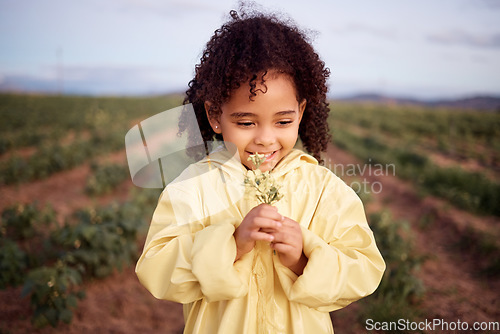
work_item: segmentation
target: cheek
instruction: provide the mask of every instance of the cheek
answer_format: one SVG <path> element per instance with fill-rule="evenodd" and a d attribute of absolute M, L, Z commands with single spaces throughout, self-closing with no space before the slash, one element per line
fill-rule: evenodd
<path fill-rule="evenodd" d="M 284 132 L 283 141 L 285 142 L 289 145 L 294 145 L 298 138 L 298 125 L 297 127 L 291 128 L 285 133 Z"/>
<path fill-rule="evenodd" d="M 240 131 L 237 129 L 230 127 L 227 128 L 222 131 L 223 140 L 229 142 L 230 142 L 238 147 L 238 148 L 243 149 L 248 143 L 251 139 L 250 132 L 248 131 Z"/>

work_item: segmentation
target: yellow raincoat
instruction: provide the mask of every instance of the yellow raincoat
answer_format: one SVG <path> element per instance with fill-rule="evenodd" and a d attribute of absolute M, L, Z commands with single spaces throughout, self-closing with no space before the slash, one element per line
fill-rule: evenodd
<path fill-rule="evenodd" d="M 235 262 L 236 246 L 233 234 L 236 228 L 251 209 L 259 204 L 254 197 L 244 196 L 243 179 L 249 171 L 226 151 L 219 152 L 189 167 L 163 191 L 154 214 L 143 252 L 136 266 L 136 272 L 141 282 L 156 298 L 184 303 L 185 333 L 250 333 L 333 333 L 329 312 L 343 307 L 373 292 L 378 285 L 386 266 L 377 248 L 372 232 L 367 224 L 362 203 L 353 190 L 326 168 L 319 166 L 314 158 L 298 150 L 292 150 L 272 172 L 285 196 L 275 204 L 279 213 L 301 223 L 303 239 L 303 252 L 309 258 L 302 275 L 298 276 L 282 264 L 266 242 L 258 242 L 253 250 Z"/>

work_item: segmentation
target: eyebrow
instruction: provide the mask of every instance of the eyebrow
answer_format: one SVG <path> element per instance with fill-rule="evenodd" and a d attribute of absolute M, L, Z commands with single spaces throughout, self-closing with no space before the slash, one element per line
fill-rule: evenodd
<path fill-rule="evenodd" d="M 237 112 L 230 114 L 230 117 L 233 118 L 238 118 L 251 117 L 255 117 L 256 115 L 252 113 L 240 112 Z"/>
<path fill-rule="evenodd" d="M 243 112 L 235 112 L 228 115 L 232 118 L 236 118 L 235 119 L 239 118 L 250 117 L 255 117 L 257 116 L 253 113 Z M 275 112 L 275 116 L 284 116 L 292 114 L 294 114 L 297 112 L 294 110 L 283 110 L 285 111 L 280 111 L 276 113 Z"/>

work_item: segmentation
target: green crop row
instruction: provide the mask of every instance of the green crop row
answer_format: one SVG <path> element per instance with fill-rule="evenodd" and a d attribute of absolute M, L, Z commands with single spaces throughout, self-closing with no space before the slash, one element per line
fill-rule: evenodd
<path fill-rule="evenodd" d="M 41 266 L 28 271 L 25 277 L 21 297 L 25 297 L 30 296 L 30 301 L 33 308 L 32 322 L 34 327 L 41 328 L 49 325 L 56 327 L 61 322 L 68 324 L 72 321 L 73 315 L 73 311 L 77 306 L 78 300 L 84 298 L 85 292 L 77 287 L 82 283 L 82 269 L 69 266 L 63 261 L 59 260 L 55 264 L 48 266 Z"/>
<path fill-rule="evenodd" d="M 180 99 L 176 97 L 124 98 L 61 97 L 51 96 L 0 95 L 0 155 L 11 149 L 28 145 L 37 147 L 35 152 L 28 157 L 20 157 L 14 149 L 11 155 L 0 162 L 0 184 L 17 184 L 44 178 L 57 172 L 75 167 L 97 155 L 123 149 L 125 134 L 136 123 L 152 115 L 180 104 Z M 71 135 L 75 137 L 66 144 L 61 139 Z M 81 139 L 84 130 L 91 139 Z"/>
<path fill-rule="evenodd" d="M 375 322 L 391 322 L 400 319 L 414 319 L 419 316 L 415 302 L 424 295 L 425 289 L 423 283 L 416 275 L 426 258 L 415 252 L 409 224 L 405 221 L 394 221 L 387 210 L 370 215 L 369 221 L 379 249 L 386 263 L 386 270 L 379 286 L 374 294 L 360 301 L 361 310 L 358 316 L 359 321 L 363 322 L 370 318 Z"/>
<path fill-rule="evenodd" d="M 411 147 L 391 147 L 383 143 L 378 137 L 370 135 L 362 137 L 353 134 L 340 128 L 334 128 L 334 143 L 340 147 L 345 149 L 369 164 L 394 165 L 397 177 L 411 180 L 423 190 L 429 193 L 446 199 L 458 207 L 477 213 L 500 216 L 500 185 L 480 173 L 466 171 L 458 167 L 451 168 L 447 167 L 440 167 L 431 162 L 427 157 L 414 152 Z"/>
<path fill-rule="evenodd" d="M 370 319 L 376 322 L 392 322 L 400 319 L 415 320 L 421 315 L 417 304 L 425 294 L 425 287 L 421 279 L 416 276 L 427 257 L 421 255 L 415 250 L 413 237 L 410 225 L 407 221 L 396 220 L 392 218 L 389 210 L 383 210 L 369 215 L 368 221 L 373 232 L 378 248 L 382 255 L 386 264 L 386 269 L 379 286 L 374 293 L 358 302 L 360 308 L 356 316 L 361 326 L 366 326 L 366 320 Z M 358 188 L 357 193 L 365 205 L 374 199 L 368 188 Z"/>
<path fill-rule="evenodd" d="M 377 104 L 343 103 L 332 102 L 332 114 L 335 119 L 360 126 L 373 131 L 381 131 L 399 137 L 407 134 L 420 137 L 430 137 L 437 138 L 442 135 L 449 136 L 454 140 L 458 140 L 474 138 L 480 139 L 486 143 L 492 143 L 500 138 L 500 114 L 474 111 L 468 111 L 426 107 L 405 105 L 390 106 Z"/>
<path fill-rule="evenodd" d="M 131 263 L 137 254 L 136 240 L 139 234 L 141 226 L 144 222 L 140 209 L 135 206 L 125 206 L 113 205 L 105 208 L 80 210 L 75 213 L 75 222 L 70 222 L 58 229 L 54 230 L 51 236 L 51 243 L 63 249 L 61 259 L 71 265 L 83 265 L 86 274 L 97 278 L 108 276 L 116 268 L 121 269 L 125 265 Z"/>
<path fill-rule="evenodd" d="M 16 148 L 20 148 L 30 146 L 38 147 L 42 143 L 51 142 L 55 142 L 63 137 L 64 133 L 64 129 L 55 129 L 48 132 L 41 129 L 30 129 L 27 131 L 11 132 L 7 132 L 3 133 L 0 137 L 0 154 L 3 154 L 7 152 Z M 79 132 L 76 133 L 78 136 Z"/>
<path fill-rule="evenodd" d="M 28 158 L 22 158 L 18 156 L 13 156 L 4 161 L 0 162 L 0 184 L 17 184 L 45 178 L 55 173 L 73 168 L 82 164 L 89 159 L 93 157 L 107 152 L 119 150 L 124 147 L 123 140 L 124 136 L 116 133 L 105 134 L 101 133 L 97 133 L 89 140 L 78 140 L 68 145 L 55 144 L 41 148 Z"/>
<path fill-rule="evenodd" d="M 48 215 L 53 215 L 54 211 L 40 210 L 35 204 L 19 205 L 5 209 L 2 215 L 1 225 L 2 237 L 0 241 L 0 289 L 23 285 L 21 294 L 25 297 L 29 296 L 33 310 L 32 322 L 35 327 L 43 327 L 47 325 L 57 326 L 59 322 L 70 323 L 79 299 L 84 298 L 84 291 L 81 285 L 85 279 L 92 277 L 101 278 L 136 261 L 138 254 L 137 244 L 138 238 L 146 233 L 148 219 L 158 199 L 158 191 L 148 191 L 142 190 L 134 195 L 131 201 L 99 208 L 78 210 L 63 226 L 47 223 Z"/>
<path fill-rule="evenodd" d="M 174 96 L 142 97 L 138 98 L 130 97 L 102 97 L 30 95 L 0 94 L 0 133 L 13 132 L 28 129 L 42 129 L 53 130 L 57 129 L 74 130 L 91 130 L 97 125 L 110 121 L 117 123 L 128 122 L 138 118 L 147 117 L 176 106 L 181 102 L 180 97 Z"/>
<path fill-rule="evenodd" d="M 49 206 L 40 209 L 36 203 L 34 204 L 17 204 L 4 209 L 1 215 L 1 227 L 0 231 L 1 235 L 6 235 L 15 240 L 23 240 L 31 238 L 35 236 L 40 227 L 48 228 L 55 220 L 55 211 Z"/>
<path fill-rule="evenodd" d="M 500 114 L 482 112 L 420 107 L 416 106 L 386 106 L 378 104 L 347 104 L 334 102 L 331 115 L 332 121 L 340 127 L 346 128 L 357 133 L 368 133 L 372 135 L 379 135 L 389 142 L 396 142 L 400 145 L 412 145 L 421 151 L 432 152 L 449 157 L 457 161 L 468 160 L 473 160 L 485 168 L 496 168 L 500 160 Z"/>
<path fill-rule="evenodd" d="M 182 100 L 177 96 L 168 96 L 133 98 L 121 97 L 89 97 L 67 96 L 45 96 L 0 94 L 0 154 L 19 148 L 27 146 L 39 147 L 53 145 L 71 133 L 78 135 L 84 132 L 92 133 L 101 129 L 119 131 L 122 138 L 134 121 L 139 121 L 160 112 L 179 105 Z"/>
<path fill-rule="evenodd" d="M 95 196 L 96 195 L 101 195 L 107 193 L 111 191 L 117 186 L 128 178 L 130 174 L 127 167 L 122 164 L 103 164 L 91 163 L 91 173 L 87 180 L 85 190 L 87 194 Z"/>

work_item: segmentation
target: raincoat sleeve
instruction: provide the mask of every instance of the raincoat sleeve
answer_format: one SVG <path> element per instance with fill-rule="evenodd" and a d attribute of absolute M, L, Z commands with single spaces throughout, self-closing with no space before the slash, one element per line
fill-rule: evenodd
<path fill-rule="evenodd" d="M 175 197 L 174 205 L 167 191 L 163 192 L 153 216 L 143 252 L 136 266 L 136 272 L 140 281 L 156 298 L 165 299 L 182 303 L 189 303 L 205 297 L 209 301 L 227 300 L 242 297 L 248 293 L 248 281 L 250 276 L 248 260 L 249 255 L 234 263 L 236 253 L 236 246 L 233 235 L 235 229 L 234 222 L 222 219 L 207 226 L 204 224 L 215 219 L 200 219 L 188 223 L 188 220 L 198 219 L 196 195 L 178 190 Z"/>
<path fill-rule="evenodd" d="M 301 224 L 303 240 L 303 252 L 307 256 L 308 261 L 302 275 L 298 276 L 288 268 L 279 263 L 276 269 L 285 293 L 290 301 L 304 304 L 309 307 L 328 312 L 344 307 L 357 300 L 372 293 L 379 284 L 385 269 L 385 263 L 376 245 L 373 234 L 368 225 L 366 220 L 362 202 L 352 189 L 332 175 L 330 180 L 322 190 L 316 210 L 308 229 Z"/>

